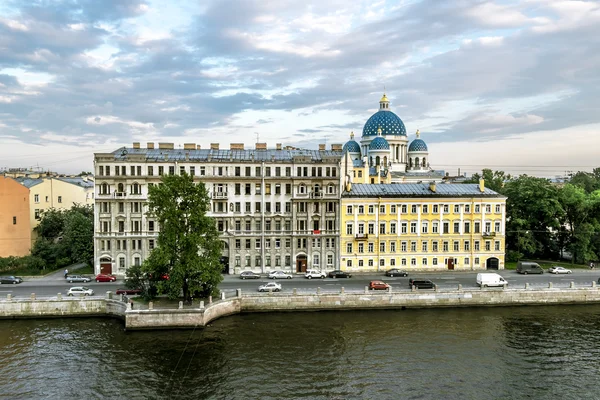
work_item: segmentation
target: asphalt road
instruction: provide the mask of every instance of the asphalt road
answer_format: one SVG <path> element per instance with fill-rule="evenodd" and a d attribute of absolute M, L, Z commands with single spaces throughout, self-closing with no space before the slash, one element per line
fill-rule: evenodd
<path fill-rule="evenodd" d="M 379 274 L 359 274 L 347 279 L 306 279 L 303 275 L 299 275 L 290 280 L 280 280 L 284 292 L 291 291 L 294 287 L 300 292 L 315 292 L 318 286 L 322 292 L 339 292 L 343 286 L 346 291 L 352 291 L 363 290 L 371 280 L 382 280 L 392 286 L 393 290 L 409 290 L 408 279 L 412 277 L 432 280 L 442 291 L 457 288 L 458 284 L 462 284 L 463 288 L 478 288 L 476 281 L 477 272 L 438 272 L 434 273 L 415 273 L 403 278 L 397 277 L 385 277 L 383 273 Z M 44 277 L 26 278 L 23 283 L 16 285 L 5 284 L 0 286 L 0 297 L 4 297 L 9 293 L 14 297 L 28 297 L 33 293 L 40 297 L 55 296 L 59 293 L 65 294 L 70 286 L 86 286 L 92 288 L 97 296 L 104 296 L 108 290 L 114 292 L 117 288 L 125 287 L 123 279 L 112 283 L 98 283 L 94 281 L 87 283 L 67 283 L 61 273 Z M 569 287 L 572 281 L 577 286 L 591 286 L 593 281 L 597 281 L 600 276 L 600 270 L 589 270 L 575 269 L 571 275 L 555 275 L 547 273 L 539 275 L 521 275 L 512 270 L 498 271 L 509 283 L 509 288 L 525 288 L 525 283 L 529 283 L 531 287 L 547 287 L 550 281 L 554 287 Z M 258 286 L 271 280 L 264 277 L 253 280 L 242 280 L 236 275 L 226 275 L 219 287 L 228 295 L 233 294 L 237 288 L 252 293 L 257 292 Z"/>

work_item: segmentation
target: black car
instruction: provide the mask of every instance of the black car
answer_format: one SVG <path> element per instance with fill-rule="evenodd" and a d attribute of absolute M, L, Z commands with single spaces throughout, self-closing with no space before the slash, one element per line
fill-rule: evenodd
<path fill-rule="evenodd" d="M 430 280 L 418 279 L 412 279 L 412 277 L 409 281 L 409 287 L 412 288 L 413 286 L 419 289 L 431 289 L 435 288 L 435 284 Z"/>
<path fill-rule="evenodd" d="M 399 277 L 404 277 L 408 276 L 408 273 L 405 271 L 395 268 L 394 268 L 387 271 L 386 271 L 385 275 L 390 277 L 401 276 Z"/>
<path fill-rule="evenodd" d="M 18 284 L 22 282 L 23 282 L 22 278 L 13 276 L 2 276 L 4 277 L 0 277 L 0 284 Z"/>
<path fill-rule="evenodd" d="M 258 279 L 262 276 L 259 276 L 261 275 L 251 271 L 243 271 L 240 275 L 240 279 Z"/>
<path fill-rule="evenodd" d="M 349 273 L 344 271 L 338 270 L 334 270 L 328 273 L 328 275 L 329 278 L 350 278 L 353 276 Z"/>

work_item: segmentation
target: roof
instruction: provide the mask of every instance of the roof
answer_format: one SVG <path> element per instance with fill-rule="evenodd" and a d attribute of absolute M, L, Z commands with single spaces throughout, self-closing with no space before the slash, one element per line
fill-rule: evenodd
<path fill-rule="evenodd" d="M 76 185 L 81 187 L 88 188 L 94 188 L 94 181 L 92 180 L 87 180 L 87 181 L 80 177 L 59 177 L 58 180 Z"/>
<path fill-rule="evenodd" d="M 394 113 L 388 110 L 379 110 L 368 119 L 363 128 L 363 136 L 375 136 L 378 134 L 378 130 L 381 129 L 383 135 L 402 135 L 406 136 L 406 129 L 402 120 Z"/>
<path fill-rule="evenodd" d="M 16 181 L 28 188 L 30 188 L 37 185 L 42 183 L 44 179 L 36 178 L 22 177 L 18 177 L 16 178 L 12 178 Z"/>
<path fill-rule="evenodd" d="M 436 184 L 436 192 L 431 191 L 429 183 L 401 183 L 397 184 L 352 184 L 350 192 L 343 192 L 342 198 L 362 198 L 381 197 L 385 198 L 402 197 L 425 197 L 429 198 L 434 197 L 462 197 L 501 198 L 507 198 L 490 189 L 486 188 L 482 194 L 479 189 L 479 184 L 444 184 L 440 183 Z"/>
<path fill-rule="evenodd" d="M 115 161 L 126 161 L 126 157 L 133 155 L 144 155 L 147 161 L 186 161 L 199 162 L 266 161 L 291 162 L 293 157 L 302 156 L 306 156 L 310 157 L 312 162 L 319 162 L 328 157 L 342 158 L 343 151 L 323 150 L 307 150 L 303 149 L 287 150 L 278 150 L 274 149 L 260 150 L 236 150 L 192 149 L 166 149 L 126 148 L 125 155 L 122 147 L 110 153 L 115 155 Z"/>
<path fill-rule="evenodd" d="M 411 152 L 415 151 L 416 152 L 427 152 L 428 150 L 426 143 L 421 139 L 417 138 L 411 142 L 409 146 L 408 151 Z"/>
<path fill-rule="evenodd" d="M 381 136 L 378 136 L 374 139 L 373 139 L 369 145 L 369 150 L 389 150 L 390 146 L 387 140 Z"/>

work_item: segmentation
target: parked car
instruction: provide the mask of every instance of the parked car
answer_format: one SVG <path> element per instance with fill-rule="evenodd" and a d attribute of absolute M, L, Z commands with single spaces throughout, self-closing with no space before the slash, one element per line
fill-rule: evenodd
<path fill-rule="evenodd" d="M 344 271 L 338 270 L 333 270 L 328 273 L 328 277 L 331 278 L 350 278 L 353 276 L 349 273 Z"/>
<path fill-rule="evenodd" d="M 316 270 L 307 270 L 305 274 L 305 277 L 308 279 L 316 278 L 323 279 L 327 276 L 325 272 Z"/>
<path fill-rule="evenodd" d="M 259 286 L 258 291 L 260 292 L 264 292 L 271 291 L 278 292 L 282 290 L 282 285 L 276 282 L 269 282 L 267 283 Z"/>
<path fill-rule="evenodd" d="M 96 274 L 95 281 L 98 282 L 115 282 L 117 278 L 113 275 L 109 274 L 98 274 L 97 276 Z"/>
<path fill-rule="evenodd" d="M 571 274 L 572 272 L 572 270 L 559 266 L 553 266 L 548 269 L 549 274 L 550 273 L 557 274 Z"/>
<path fill-rule="evenodd" d="M 401 276 L 399 277 L 404 277 L 408 276 L 408 273 L 405 271 L 401 270 L 397 268 L 394 268 L 387 271 L 386 271 L 385 275 L 390 277 Z"/>
<path fill-rule="evenodd" d="M 275 271 L 271 271 L 268 276 L 269 279 L 292 279 L 292 275 L 283 271 L 279 270 Z"/>
<path fill-rule="evenodd" d="M 252 271 L 243 271 L 240 275 L 240 279 L 258 279 L 262 276 Z"/>
<path fill-rule="evenodd" d="M 116 290 L 116 294 L 118 295 L 122 294 L 129 295 L 137 295 L 142 293 L 142 290 L 140 289 L 121 288 L 120 288 Z"/>
<path fill-rule="evenodd" d="M 87 287 L 72 287 L 68 289 L 67 294 L 69 296 L 79 295 L 90 296 L 94 295 L 94 291 L 91 289 Z"/>
<path fill-rule="evenodd" d="M 86 283 L 90 282 L 92 280 L 88 277 L 86 277 L 79 275 L 68 275 L 68 277 L 66 278 L 69 283 L 77 282 L 81 282 Z"/>
<path fill-rule="evenodd" d="M 532 262 L 519 261 L 517 265 L 516 271 L 521 274 L 525 274 L 526 275 L 530 273 L 535 274 L 543 274 L 544 271 L 538 263 Z"/>
<path fill-rule="evenodd" d="M 0 284 L 18 284 L 23 282 L 23 279 L 19 277 L 11 276 L 2 276 L 4 277 L 0 277 Z"/>
<path fill-rule="evenodd" d="M 507 287 L 508 283 L 502 276 L 496 273 L 477 273 L 476 283 L 481 287 L 496 286 L 500 286 Z"/>
<path fill-rule="evenodd" d="M 382 281 L 376 280 L 374 281 L 370 281 L 369 286 L 369 290 L 386 290 L 390 288 L 390 285 Z"/>
<path fill-rule="evenodd" d="M 412 277 L 409 281 L 409 287 L 411 288 L 414 286 L 419 289 L 432 289 L 436 286 L 435 285 L 431 280 L 417 279 L 412 279 Z"/>

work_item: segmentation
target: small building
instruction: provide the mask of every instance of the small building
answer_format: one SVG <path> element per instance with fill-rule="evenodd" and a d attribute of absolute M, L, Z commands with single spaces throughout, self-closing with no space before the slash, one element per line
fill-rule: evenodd
<path fill-rule="evenodd" d="M 13 179 L 0 175 L 0 257 L 17 256 L 24 256 L 29 254 L 31 246 L 31 227 L 29 215 L 30 206 L 29 193 L 29 189 L 21 185 Z"/>
<path fill-rule="evenodd" d="M 397 267 L 411 271 L 504 269 L 505 239 L 506 197 L 486 188 L 482 179 L 479 184 L 408 183 L 394 184 L 346 184 L 341 196 L 341 265 L 344 270 L 357 272 L 368 271 L 384 271 L 390 268 Z"/>

